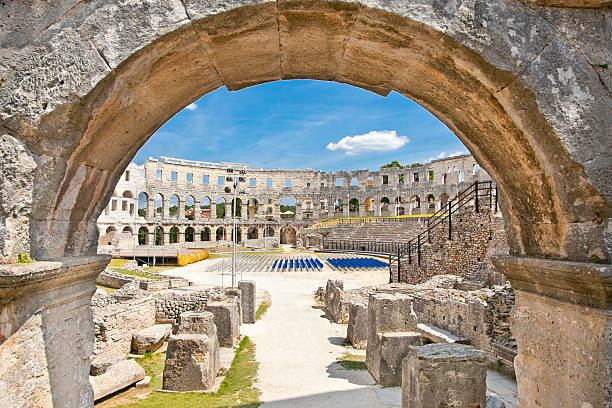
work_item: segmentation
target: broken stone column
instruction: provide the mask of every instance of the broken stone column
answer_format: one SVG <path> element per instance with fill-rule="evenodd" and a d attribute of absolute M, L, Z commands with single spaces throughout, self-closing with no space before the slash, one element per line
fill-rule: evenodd
<path fill-rule="evenodd" d="M 240 297 L 241 303 L 242 319 L 243 323 L 248 324 L 255 324 L 256 306 L 256 285 L 255 281 L 240 281 L 238 284 L 241 293 Z"/>
<path fill-rule="evenodd" d="M 510 328 L 518 346 L 518 355 L 514 359 L 519 399 L 516 408 L 539 407 L 606 407 L 612 405 L 612 385 L 610 381 L 612 369 L 612 335 L 610 313 L 610 280 L 612 269 L 610 264 L 597 264 L 512 256 L 496 256 L 492 258 L 494 266 L 509 279 L 515 294 L 515 304 L 510 317 Z"/>
<path fill-rule="evenodd" d="M 416 332 L 417 321 L 415 316 L 412 312 L 412 297 L 404 294 L 394 294 L 378 293 L 370 295 L 368 303 L 368 318 L 366 358 L 366 366 L 377 383 L 384 386 L 396 386 L 401 384 L 401 362 L 409 350 L 409 346 L 422 344 L 420 334 Z"/>
<path fill-rule="evenodd" d="M 162 343 L 168 339 L 172 331 L 172 324 L 158 324 L 147 328 L 139 330 L 133 333 L 131 346 L 132 352 L 139 354 L 143 354 L 146 352 L 153 352 L 161 347 Z"/>
<path fill-rule="evenodd" d="M 213 385 L 220 366 L 219 344 L 213 314 L 209 312 L 191 312 L 180 313 L 177 334 L 170 337 L 166 354 L 166 361 L 163 374 L 163 388 L 167 390 L 180 391 L 206 390 Z"/>
<path fill-rule="evenodd" d="M 486 360 L 483 352 L 470 346 L 454 343 L 441 343 L 415 347 L 411 346 L 408 354 L 402 362 L 402 408 L 426 408 L 457 407 L 486 406 Z"/>
<path fill-rule="evenodd" d="M 365 349 L 367 342 L 368 314 L 368 306 L 364 303 L 357 302 L 355 303 L 350 303 L 349 308 L 349 318 L 347 332 L 347 340 L 354 348 L 361 349 Z"/>
<path fill-rule="evenodd" d="M 337 289 L 343 290 L 343 280 L 336 280 L 329 279 L 327 282 L 325 292 L 325 300 L 326 304 L 330 304 L 335 291 Z"/>
<path fill-rule="evenodd" d="M 104 373 L 96 376 L 90 376 L 89 381 L 93 389 L 94 395 L 94 400 L 98 400 L 115 392 L 131 385 L 145 378 L 145 370 L 134 360 L 126 360 L 128 359 L 116 363 L 107 368 Z"/>
<path fill-rule="evenodd" d="M 204 309 L 212 313 L 214 317 L 214 322 L 217 328 L 217 332 L 219 343 L 221 347 L 233 347 L 237 340 L 240 334 L 240 330 L 239 326 L 240 320 L 237 302 L 208 302 Z"/>

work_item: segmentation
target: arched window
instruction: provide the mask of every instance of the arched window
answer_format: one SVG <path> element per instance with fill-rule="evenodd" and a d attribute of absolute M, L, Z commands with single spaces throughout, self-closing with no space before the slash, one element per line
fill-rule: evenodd
<path fill-rule="evenodd" d="M 225 232 L 223 227 L 218 227 L 216 231 L 216 241 L 221 241 L 225 239 Z"/>
<path fill-rule="evenodd" d="M 169 203 L 169 214 L 170 218 L 178 218 L 179 214 L 178 215 L 179 209 L 179 200 L 178 195 L 174 194 L 170 196 Z"/>
<path fill-rule="evenodd" d="M 206 227 L 202 229 L 200 235 L 200 240 L 203 241 L 210 241 L 210 229 Z"/>
<path fill-rule="evenodd" d="M 164 232 L 162 228 L 163 227 L 158 226 L 155 230 L 155 245 L 160 246 L 160 245 L 164 245 Z"/>
<path fill-rule="evenodd" d="M 191 227 L 187 227 L 185 230 L 185 242 L 194 242 L 194 229 Z"/>
<path fill-rule="evenodd" d="M 225 208 L 225 200 L 223 197 L 219 197 L 216 202 L 216 218 L 225 218 L 226 209 Z"/>
<path fill-rule="evenodd" d="M 189 220 L 194 220 L 195 218 L 195 201 L 193 196 L 187 196 L 185 199 L 185 218 Z"/>
<path fill-rule="evenodd" d="M 138 245 L 147 245 L 148 243 L 148 232 L 147 228 L 143 227 L 140 227 L 138 231 Z"/>
<path fill-rule="evenodd" d="M 169 243 L 172 244 L 177 243 L 178 241 L 178 236 L 179 232 L 177 227 L 174 226 L 170 228 L 169 235 Z"/>
<path fill-rule="evenodd" d="M 138 208 L 137 212 L 139 217 L 146 217 L 147 215 L 147 210 L 148 196 L 146 193 L 142 192 L 138 194 Z"/>

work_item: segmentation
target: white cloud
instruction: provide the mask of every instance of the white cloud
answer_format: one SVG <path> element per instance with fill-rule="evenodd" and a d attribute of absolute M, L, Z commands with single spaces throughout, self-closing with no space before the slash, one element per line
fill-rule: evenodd
<path fill-rule="evenodd" d="M 193 103 L 192 103 L 188 105 L 184 108 L 190 111 L 193 111 L 197 109 L 197 104 Z"/>
<path fill-rule="evenodd" d="M 326 148 L 333 151 L 340 150 L 344 151 L 348 155 L 355 155 L 361 153 L 377 151 L 387 151 L 396 150 L 404 146 L 410 140 L 405 136 L 398 136 L 395 130 L 389 131 L 372 131 L 363 135 L 347 136 L 336 143 L 329 143 Z"/>

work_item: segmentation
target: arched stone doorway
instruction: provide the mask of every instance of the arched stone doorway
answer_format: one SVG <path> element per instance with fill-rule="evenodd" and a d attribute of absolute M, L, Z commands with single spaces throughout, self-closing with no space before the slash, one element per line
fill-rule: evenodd
<path fill-rule="evenodd" d="M 280 244 L 296 244 L 296 230 L 293 226 L 289 225 L 286 225 L 281 228 L 280 233 Z"/>
<path fill-rule="evenodd" d="M 557 329 L 553 335 L 545 331 L 546 323 L 537 306 L 550 307 L 548 326 L 560 327 L 567 308 L 584 309 L 602 319 L 608 301 L 603 276 L 610 258 L 608 242 L 612 192 L 610 138 L 612 100 L 604 79 L 610 58 L 604 35 L 583 36 L 584 32 L 602 33 L 599 23 L 606 20 L 605 1 L 544 1 L 469 3 L 426 1 L 417 4 L 396 0 L 368 0 L 369 9 L 356 3 L 326 2 L 265 3 L 231 10 L 251 2 L 232 2 L 216 9 L 195 1 L 173 2 L 151 1 L 147 8 L 112 5 L 94 0 L 66 8 L 42 1 L 33 3 L 37 17 L 22 25 L 23 2 L 8 2 L 4 7 L 7 37 L 2 53 L 7 67 L 0 95 L 0 133 L 5 161 L 0 171 L 23 184 L 13 195 L 25 205 L 0 212 L 2 233 L 14 239 L 0 242 L 3 258 L 10 259 L 23 250 L 40 260 L 62 259 L 65 270 L 86 262 L 79 270 L 102 270 L 106 258 L 95 257 L 98 233 L 94 223 L 109 199 L 117 180 L 140 146 L 168 118 L 195 99 L 223 85 L 232 90 L 274 80 L 298 78 L 323 79 L 351 84 L 386 96 L 392 89 L 427 108 L 454 132 L 499 185 L 512 253 L 523 257 L 499 261 L 515 287 L 521 318 L 514 323 L 519 350 L 535 350 L 532 355 L 520 354 L 516 370 L 525 370 L 518 386 L 522 405 L 546 404 L 546 384 L 555 384 L 560 377 L 569 381 L 555 395 L 569 406 L 601 406 L 608 385 L 606 348 L 607 334 L 600 324 L 571 334 Z M 85 369 L 78 369 L 68 385 L 60 371 L 50 376 L 55 406 L 70 406 L 69 400 L 90 405 L 91 394 Z M 90 333 L 66 330 L 66 342 L 85 345 L 65 356 L 60 348 L 46 350 L 47 355 L 87 368 Z M 90 321 L 87 299 L 93 285 L 83 285 L 70 301 L 82 302 L 72 310 L 83 322 Z M 553 344 L 567 362 L 550 371 L 544 344 Z M 587 362 L 581 348 L 593 341 L 598 354 Z M 529 327 L 538 327 L 536 337 L 520 336 Z M 155 206 L 155 215 L 168 210 L 166 202 Z M 568 6 L 596 8 L 588 11 L 562 8 Z M 569 373 L 570 367 L 586 367 L 581 373 Z M 18 330 L 23 321 L 17 321 L 12 330 Z M 92 281 L 95 272 L 81 279 Z M 531 390 L 538 383 L 544 391 Z M 562 7 L 552 10 L 542 4 Z M 588 313 L 577 313 L 584 320 Z"/>

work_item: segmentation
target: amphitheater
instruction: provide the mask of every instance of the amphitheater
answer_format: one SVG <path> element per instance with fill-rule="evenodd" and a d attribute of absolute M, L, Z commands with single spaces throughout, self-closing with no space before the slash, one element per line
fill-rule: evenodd
<path fill-rule="evenodd" d="M 236 190 L 237 243 L 251 247 L 276 246 L 283 244 L 296 244 L 297 231 L 328 220 L 371 217 L 388 218 L 423 215 L 423 219 L 446 206 L 449 199 L 476 181 L 489 181 L 490 177 L 471 156 L 465 155 L 409 168 L 383 168 L 375 172 L 365 170 L 330 173 L 310 170 L 274 170 L 252 169 L 242 164 L 197 162 L 163 157 L 159 159 L 149 158 L 143 167 L 130 163 L 122 175 L 108 204 L 98 219 L 99 239 L 97 251 L 117 256 L 150 256 L 155 230 L 158 230 L 157 254 L 175 255 L 175 250 L 231 244 L 233 224 L 234 179 L 239 180 Z M 283 200 L 288 200 L 287 210 L 281 211 Z M 229 185 L 231 192 L 224 191 Z"/>
<path fill-rule="evenodd" d="M 130 282 L 111 294 L 96 293 L 95 280 L 111 274 L 107 249 L 122 248 L 124 228 L 132 248 L 158 242 L 176 246 L 207 236 L 202 228 L 215 228 L 214 242 L 228 241 L 230 219 L 202 219 L 202 214 L 231 214 L 224 206 L 233 198 L 220 186 L 196 191 L 186 186 L 189 173 L 195 187 L 205 175 L 196 163 L 147 162 L 139 189 L 121 188 L 135 154 L 161 125 L 192 102 L 224 85 L 230 92 L 271 81 L 305 79 L 341 82 L 385 96 L 393 91 L 418 103 L 442 121 L 457 136 L 496 185 L 500 200 L 477 198 L 481 187 L 476 181 L 468 187 L 472 198 L 464 200 L 449 169 L 434 170 L 434 181 L 419 170 L 419 187 L 410 174 L 381 169 L 379 174 L 292 172 L 259 171 L 223 163 L 208 172 L 210 187 L 221 177 L 254 178 L 260 192 L 271 178 L 273 194 L 241 194 L 241 240 L 249 240 L 249 227 L 263 240 L 269 221 L 276 239 L 293 242 L 293 228 L 297 247 L 315 246 L 327 251 L 387 254 L 390 266 L 377 285 L 346 287 L 336 277 L 373 277 L 372 271 L 341 275 L 328 269 L 319 273 L 335 278 L 317 292 L 330 320 L 346 321 L 356 345 L 366 340 L 366 366 L 381 388 L 368 391 L 374 399 L 400 383 L 406 407 L 429 400 L 414 393 L 439 390 L 483 408 L 487 364 L 513 365 L 518 393 L 515 408 L 612 407 L 611 317 L 612 189 L 611 4 L 609 0 L 509 0 L 473 1 L 429 0 L 276 1 L 254 0 L 64 0 L 57 2 L 32 0 L 0 2 L 0 358 L 0 407 L 92 407 L 107 379 L 130 372 L 129 384 L 145 380 L 144 369 L 127 356 L 133 341 L 137 351 L 146 351 L 168 338 L 166 387 L 172 388 L 182 366 L 177 347 L 189 340 L 208 353 L 205 380 L 191 387 L 199 391 L 216 379 L 221 343 L 231 348 L 239 335 L 239 314 L 250 318 L 255 305 L 254 286 L 244 281 L 242 289 L 196 288 L 186 276 L 158 279 L 133 275 Z M 322 407 L 330 395 L 318 389 L 329 382 L 355 386 L 330 367 L 333 332 L 317 340 L 303 335 L 303 320 L 279 315 L 281 308 L 270 307 L 270 316 L 247 330 L 272 346 L 257 349 L 262 360 L 288 344 L 301 349 L 291 356 L 317 366 L 323 382 L 290 383 L 284 364 L 259 374 L 280 380 L 268 393 L 313 385 Z M 463 211 L 434 218 L 402 240 L 361 238 L 371 225 L 316 225 L 333 217 L 351 218 L 351 198 L 358 200 L 358 213 L 414 214 L 411 197 L 420 197 L 419 213 L 429 211 L 429 194 L 439 209 L 443 193 Z M 297 313 L 318 313 L 305 291 L 312 283 L 295 279 L 272 300 Z M 97 224 L 110 202 L 109 214 L 123 211 L 124 221 Z M 270 287 L 289 277 L 279 274 L 258 277 Z M 249 199 L 257 199 L 257 211 L 264 219 L 249 219 Z M 94 361 L 106 347 L 120 360 Z M 138 218 L 138 194 L 146 193 L 143 219 Z M 356 404 L 368 400 L 339 393 L 341 401 Z M 322 328 L 336 327 L 316 316 L 310 322 Z M 278 334 L 293 336 L 291 342 L 274 343 Z M 465 182 L 475 175 L 469 167 L 464 169 Z M 213 324 L 214 313 L 230 317 Z M 447 399 L 435 407 L 458 405 Z M 504 216 L 502 233 L 496 209 Z M 425 382 L 424 372 L 438 373 Z M 25 253 L 36 261 L 23 264 Z"/>

